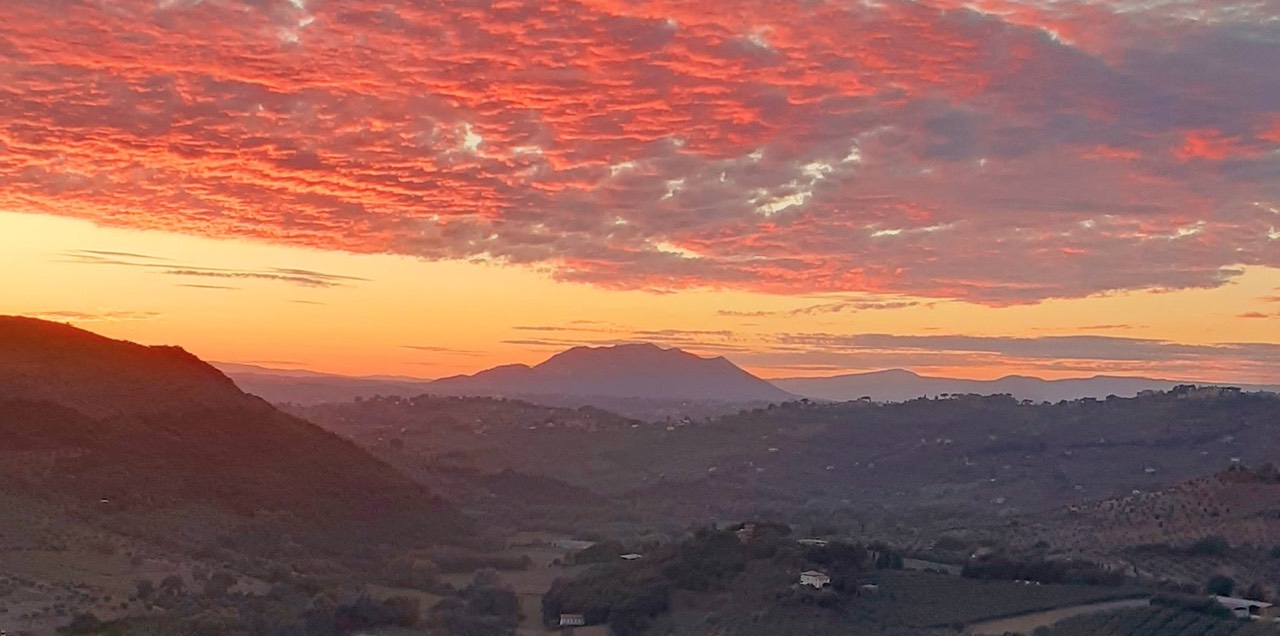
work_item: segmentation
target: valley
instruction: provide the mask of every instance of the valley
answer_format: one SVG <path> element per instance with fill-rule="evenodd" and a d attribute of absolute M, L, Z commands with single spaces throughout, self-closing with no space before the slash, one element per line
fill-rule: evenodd
<path fill-rule="evenodd" d="M 1003 395 L 952 395 L 895 402 L 787 400 L 758 405 L 742 401 L 727 415 L 636 417 L 585 404 L 554 406 L 514 398 L 422 394 L 357 396 L 354 400 L 271 404 L 247 394 L 205 363 L 175 350 L 153 350 L 34 320 L 0 321 L 0 335 L 22 346 L 0 349 L 1 438 L 0 628 L 11 634 L 543 634 L 583 616 L 575 632 L 616 636 L 808 633 L 960 634 L 1022 624 L 1032 631 L 1153 607 L 1151 598 L 1180 599 L 1153 615 L 1170 622 L 1194 609 L 1206 589 L 1268 599 L 1280 584 L 1280 477 L 1269 460 L 1280 455 L 1280 400 L 1272 393 L 1183 385 L 1134 397 L 1036 402 Z M 795 577 L 813 571 L 830 581 L 811 590 Z M 1205 619 L 1204 629 L 1224 633 L 1231 619 Z"/>

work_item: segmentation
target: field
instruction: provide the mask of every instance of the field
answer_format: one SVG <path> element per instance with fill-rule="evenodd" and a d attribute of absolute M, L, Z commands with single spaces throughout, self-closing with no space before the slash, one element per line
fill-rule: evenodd
<path fill-rule="evenodd" d="M 1115 610 L 1149 606 L 1149 602 L 1145 597 L 1072 606 L 978 623 L 967 628 L 964 633 L 976 636 L 1001 636 L 1008 633 L 1028 634 L 1039 627 L 1049 627 L 1071 617 Z"/>
<path fill-rule="evenodd" d="M 1065 620 L 1047 631 L 1037 632 L 1037 636 L 1163 636 L 1167 635 L 1190 636 L 1280 636 L 1280 624 L 1272 623 L 1242 621 L 1228 618 L 1217 618 L 1194 612 L 1169 608 L 1147 607 L 1084 615 Z"/>

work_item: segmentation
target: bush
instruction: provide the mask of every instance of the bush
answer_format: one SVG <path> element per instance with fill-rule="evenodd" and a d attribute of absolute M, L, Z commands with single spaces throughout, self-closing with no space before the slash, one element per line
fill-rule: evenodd
<path fill-rule="evenodd" d="M 1189 554 L 1197 556 L 1225 556 L 1231 548 L 1227 538 L 1216 535 L 1205 537 L 1195 542 L 1189 549 Z"/>
<path fill-rule="evenodd" d="M 1001 557 L 993 557 L 988 559 L 967 562 L 962 571 L 963 577 L 988 580 L 1024 580 L 1050 584 L 1121 585 L 1125 580 L 1123 573 L 1086 561 L 1050 561 L 1046 560 L 1016 561 Z"/>
<path fill-rule="evenodd" d="M 1271 558 L 1276 559 L 1280 559 L 1280 546 L 1276 546 L 1271 550 L 1270 554 Z"/>
<path fill-rule="evenodd" d="M 66 626 L 58 630 L 60 633 L 69 634 L 94 634 L 100 632 L 103 624 L 93 613 L 82 613 L 75 616 L 71 622 Z"/>
<path fill-rule="evenodd" d="M 1214 599 L 1191 595 L 1160 594 L 1153 597 L 1150 602 L 1152 605 L 1187 610 L 1211 616 L 1229 618 L 1233 616 L 1231 610 L 1222 605 Z"/>
<path fill-rule="evenodd" d="M 413 627 L 417 623 L 420 609 L 419 600 L 403 597 L 391 597 L 380 603 L 375 602 L 372 598 L 362 594 L 350 603 L 338 606 L 334 611 L 334 622 L 338 629 L 352 631 L 360 629 L 387 626 Z"/>
<path fill-rule="evenodd" d="M 680 588 L 696 591 L 704 591 L 734 576 L 745 568 L 747 557 L 746 549 L 733 532 L 700 531 L 694 538 L 680 545 L 677 556 L 663 568 L 662 574 Z"/>
<path fill-rule="evenodd" d="M 1224 575 L 1216 575 L 1208 580 L 1206 587 L 1207 593 L 1219 596 L 1230 596 L 1234 590 L 1236 582 L 1233 579 Z"/>

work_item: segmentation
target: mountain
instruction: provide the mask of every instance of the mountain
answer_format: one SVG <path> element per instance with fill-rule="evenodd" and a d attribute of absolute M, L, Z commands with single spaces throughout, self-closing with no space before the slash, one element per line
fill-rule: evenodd
<path fill-rule="evenodd" d="M 433 381 L 391 377 L 354 377 L 233 364 L 216 364 L 244 390 L 275 403 L 310 405 L 384 395 L 413 396 L 422 394 L 521 397 L 537 403 L 570 407 L 591 405 L 649 419 L 663 415 L 691 415 L 697 417 L 733 412 L 737 408 L 721 408 L 707 414 L 680 402 L 735 404 L 789 401 L 798 398 L 747 372 L 722 357 L 704 358 L 676 349 L 664 349 L 648 343 L 600 347 L 578 347 L 564 351 L 535 366 L 520 364 L 502 365 L 470 375 L 453 376 Z"/>
<path fill-rule="evenodd" d="M 229 377 L 177 347 L 150 347 L 106 338 L 71 326 L 26 318 L 0 316 L 0 480 L 15 493 L 72 506 L 107 504 L 114 511 L 145 513 L 196 508 L 218 514 L 242 517 L 264 511 L 283 513 L 300 532 L 344 536 L 411 536 L 425 541 L 458 534 L 463 524 L 456 512 L 407 477 L 347 441 L 312 424 L 280 412 L 261 399 L 241 392 Z"/>
<path fill-rule="evenodd" d="M 791 400 L 797 397 L 741 369 L 723 357 L 703 358 L 678 349 L 666 349 L 650 344 L 629 344 L 603 347 L 576 347 L 558 354 L 535 366 L 505 365 L 467 376 L 457 376 L 438 380 L 430 384 L 431 393 L 458 395 L 559 395 L 730 402 L 763 402 Z"/>
<path fill-rule="evenodd" d="M 1186 382 L 1138 377 L 1106 376 L 1052 380 L 1023 376 L 1007 376 L 993 380 L 975 380 L 922 376 L 908 370 L 895 369 L 890 370 L 815 378 L 808 377 L 773 379 L 772 383 L 786 391 L 816 399 L 839 401 L 856 400 L 863 397 L 882 402 L 895 402 L 924 397 L 936 397 L 942 394 L 1008 394 L 1018 399 L 1053 402 L 1091 397 L 1102 398 L 1112 395 L 1131 397 L 1144 390 L 1164 391 Z M 1240 386 L 1245 390 L 1278 390 L 1276 386 Z"/>
<path fill-rule="evenodd" d="M 289 403 L 309 405 L 331 402 L 340 402 L 382 395 L 414 396 L 430 392 L 430 381 L 410 378 L 382 377 L 357 377 L 293 370 L 274 369 L 252 365 L 214 362 L 214 366 L 234 380 L 236 385 L 246 392 L 263 398 L 274 403 Z"/>

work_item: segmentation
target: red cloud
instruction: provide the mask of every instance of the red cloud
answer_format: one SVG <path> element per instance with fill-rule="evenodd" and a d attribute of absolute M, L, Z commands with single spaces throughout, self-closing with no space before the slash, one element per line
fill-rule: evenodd
<path fill-rule="evenodd" d="M 50 0 L 16 4 L 0 28 L 0 149 L 0 208 L 76 216 L 102 223 L 217 236 L 236 236 L 356 252 L 392 252 L 432 259 L 481 257 L 546 267 L 562 278 L 617 288 L 723 287 L 785 293 L 852 291 L 905 293 L 1002 305 L 1122 289 L 1210 287 L 1231 279 L 1242 265 L 1280 266 L 1267 217 L 1253 203 L 1274 200 L 1275 157 L 1259 151 L 1258 122 L 1274 116 L 1276 39 L 1237 36 L 1242 25 L 1280 25 L 1252 3 L 1227 11 L 1205 0 L 1201 20 L 1186 20 L 1176 11 L 1116 3 L 1015 0 L 843 3 L 561 1 L 496 3 L 484 8 L 457 3 L 311 2 L 250 3 L 124 0 L 103 4 Z"/>
<path fill-rule="evenodd" d="M 1201 160 L 1218 161 L 1227 159 L 1256 156 L 1258 151 L 1245 145 L 1240 137 L 1228 137 L 1215 130 L 1194 130 L 1186 132 L 1183 145 L 1173 152 L 1176 156 L 1185 161 L 1200 159 Z"/>

